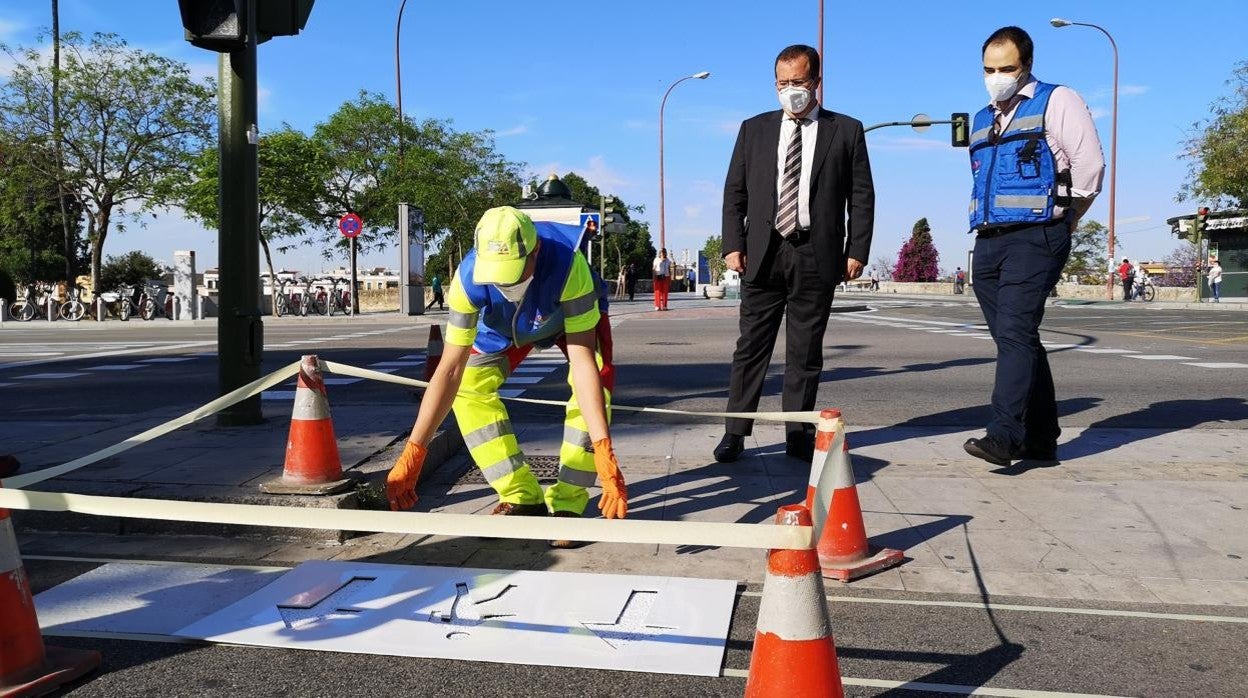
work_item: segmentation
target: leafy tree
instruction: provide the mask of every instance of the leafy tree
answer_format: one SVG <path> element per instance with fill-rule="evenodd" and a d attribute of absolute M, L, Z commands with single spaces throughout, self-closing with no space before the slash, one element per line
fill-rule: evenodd
<path fill-rule="evenodd" d="M 214 86 L 194 81 L 184 63 L 130 47 L 116 35 L 95 33 L 89 41 L 72 32 L 61 37 L 64 64 L 57 75 L 61 94 L 59 124 L 53 119 L 50 95 L 53 70 L 37 49 L 3 49 L 15 63 L 12 75 L 0 89 L 0 125 L 25 142 L 52 143 L 58 134 L 64 157 L 63 177 L 87 215 L 87 236 L 91 246 L 92 281 L 98 288 L 103 247 L 113 227 L 123 232 L 125 219 L 137 220 L 142 211 L 152 212 L 175 202 L 178 188 L 190 175 L 192 160 L 211 136 L 215 115 Z"/>
<path fill-rule="evenodd" d="M 276 278 L 272 258 L 271 243 L 286 241 L 278 250 L 284 251 L 295 245 L 306 234 L 309 223 L 303 214 L 315 209 L 317 188 L 325 181 L 328 164 L 321 150 L 306 135 L 284 124 L 281 129 L 261 136 L 258 143 L 259 182 L 258 187 L 260 240 L 271 280 Z M 219 156 L 217 148 L 206 148 L 195 158 L 193 178 L 181 193 L 183 207 L 189 215 L 211 229 L 219 226 L 218 190 L 219 186 Z M 270 285 L 270 291 L 276 292 L 275 285 Z"/>
<path fill-rule="evenodd" d="M 707 261 L 708 270 L 710 277 L 709 283 L 713 285 L 720 283 L 725 272 L 726 266 L 722 251 L 722 236 L 713 236 L 708 237 L 705 243 L 702 252 Z"/>
<path fill-rule="evenodd" d="M 13 282 L 27 283 L 36 280 L 57 280 L 63 276 L 67 266 L 64 254 L 64 244 L 57 184 L 52 173 L 55 169 L 55 155 L 47 148 L 20 141 L 5 133 L 0 133 L 0 274 L 9 280 L 0 287 L 0 294 L 11 299 L 13 291 L 9 288 Z M 71 258 L 68 265 L 72 276 L 82 269 L 86 251 L 77 234 L 81 209 L 71 195 L 63 194 L 71 222 Z"/>
<path fill-rule="evenodd" d="M 621 233 L 608 234 L 606 239 L 607 257 L 605 279 L 616 279 L 621 269 L 632 263 L 640 270 L 650 269 L 657 252 L 652 242 L 648 223 L 640 219 L 646 209 L 641 205 L 631 206 L 618 196 L 612 194 L 617 200 L 616 209 L 626 212 L 626 229 Z M 592 185 L 582 176 L 574 172 L 570 172 L 560 177 L 571 192 L 572 199 L 593 207 L 598 205 L 603 194 L 598 187 Z M 638 274 L 644 278 L 648 272 Z"/>
<path fill-rule="evenodd" d="M 102 285 L 96 286 L 101 292 L 115 289 L 123 285 L 139 285 L 148 280 L 161 278 L 168 270 L 153 258 L 144 252 L 136 250 L 117 256 L 108 256 L 100 271 L 100 281 Z"/>
<path fill-rule="evenodd" d="M 1082 220 L 1071 237 L 1071 253 L 1062 273 L 1064 279 L 1074 275 L 1080 284 L 1103 285 L 1107 280 L 1106 254 L 1108 235 L 1108 228 L 1100 222 L 1090 219 Z"/>
<path fill-rule="evenodd" d="M 1171 287 L 1194 287 L 1198 278 L 1198 270 L 1200 266 L 1199 254 L 1196 245 L 1190 241 L 1184 241 L 1162 260 L 1166 266 L 1166 273 L 1158 280 L 1157 285 Z"/>
<path fill-rule="evenodd" d="M 931 235 L 931 230 L 926 218 L 920 218 L 913 226 L 911 237 L 902 247 L 892 274 L 893 280 L 904 282 L 931 282 L 937 280 L 939 273 L 939 254 L 934 245 Z"/>
<path fill-rule="evenodd" d="M 1189 160 L 1188 178 L 1180 190 L 1176 200 L 1183 201 L 1189 198 L 1208 201 L 1218 206 L 1248 207 L 1248 60 L 1236 65 L 1227 83 L 1231 88 L 1231 94 L 1219 98 L 1210 106 L 1211 116 L 1192 125 L 1199 133 L 1187 140 L 1185 157 Z"/>

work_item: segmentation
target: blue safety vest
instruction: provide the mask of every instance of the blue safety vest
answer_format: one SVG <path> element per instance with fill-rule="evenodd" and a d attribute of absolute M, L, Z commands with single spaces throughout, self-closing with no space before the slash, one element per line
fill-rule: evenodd
<path fill-rule="evenodd" d="M 969 209 L 969 223 L 972 231 L 999 226 L 1046 222 L 1053 218 L 1055 205 L 1069 206 L 1070 170 L 1058 172 L 1056 160 L 1045 138 L 1045 113 L 1054 85 L 1037 81 L 1033 97 L 1021 100 L 1010 123 L 997 139 L 991 139 L 991 132 L 995 115 L 990 105 L 976 114 L 970 139 L 969 153 L 973 179 L 973 191 Z M 1059 194 L 1059 185 L 1066 186 L 1066 195 Z"/>
<path fill-rule="evenodd" d="M 475 284 L 473 279 L 476 257 L 475 249 L 466 255 L 458 270 L 460 282 L 468 298 L 480 313 L 474 348 L 483 353 L 503 352 L 511 346 L 534 345 L 545 348 L 553 345 L 558 337 L 564 334 L 564 314 L 560 301 L 577 252 L 567 234 L 554 228 L 560 224 L 534 222 L 540 244 L 533 279 L 519 306 L 511 302 L 491 284 Z"/>

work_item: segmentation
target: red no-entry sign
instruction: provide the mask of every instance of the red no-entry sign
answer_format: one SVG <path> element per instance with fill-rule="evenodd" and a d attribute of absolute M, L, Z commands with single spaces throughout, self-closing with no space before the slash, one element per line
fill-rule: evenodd
<path fill-rule="evenodd" d="M 362 228 L 362 220 L 356 213 L 348 213 L 340 219 L 338 226 L 342 235 L 348 238 L 354 238 L 358 236 Z"/>

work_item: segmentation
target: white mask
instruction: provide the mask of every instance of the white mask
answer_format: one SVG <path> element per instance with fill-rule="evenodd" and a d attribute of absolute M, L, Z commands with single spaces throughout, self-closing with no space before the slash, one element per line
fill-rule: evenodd
<path fill-rule="evenodd" d="M 512 285 L 507 286 L 495 284 L 495 287 L 503 296 L 513 303 L 518 305 L 522 300 L 524 295 L 532 281 L 534 277 L 530 276 L 530 278 Z"/>
<path fill-rule="evenodd" d="M 802 113 L 810 103 L 811 99 L 811 93 L 809 89 L 793 86 L 787 86 L 778 93 L 778 98 L 782 108 L 789 113 L 794 115 Z"/>
<path fill-rule="evenodd" d="M 1017 91 L 1020 78 L 1001 73 L 994 73 L 985 76 L 984 80 L 986 88 L 991 100 L 995 102 L 1003 102 L 1010 99 Z"/>

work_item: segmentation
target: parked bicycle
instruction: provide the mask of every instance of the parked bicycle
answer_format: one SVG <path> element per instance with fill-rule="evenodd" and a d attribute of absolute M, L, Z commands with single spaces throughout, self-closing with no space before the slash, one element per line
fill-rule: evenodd
<path fill-rule="evenodd" d="M 71 288 L 67 288 L 65 292 L 67 299 L 59 304 L 58 314 L 62 319 L 75 322 L 80 320 L 86 315 L 86 306 L 81 300 L 83 292 L 83 288 L 76 284 Z"/>
<path fill-rule="evenodd" d="M 332 286 L 329 296 L 329 314 L 332 316 L 334 312 L 339 311 L 348 316 L 353 314 L 353 307 L 351 301 L 351 296 L 349 283 L 349 279 L 343 278 L 331 278 Z"/>
<path fill-rule="evenodd" d="M 115 290 L 102 293 L 96 297 L 95 304 L 97 308 L 102 306 L 104 310 L 103 316 L 106 318 L 110 316 L 123 321 L 128 321 L 131 316 L 135 314 L 135 299 L 138 294 L 138 287 L 132 286 L 120 286 Z"/>
<path fill-rule="evenodd" d="M 323 280 L 304 277 L 305 286 L 304 293 L 307 300 L 302 311 L 304 316 L 308 315 L 311 311 L 321 315 L 326 315 L 328 312 L 328 295 Z"/>
<path fill-rule="evenodd" d="M 277 292 L 274 297 L 277 315 L 299 314 L 303 302 L 295 280 L 285 279 L 278 279 Z"/>
<path fill-rule="evenodd" d="M 1150 278 L 1147 274 L 1137 274 L 1132 296 L 1134 299 L 1149 302 L 1154 301 L 1156 296 L 1156 289 Z"/>
<path fill-rule="evenodd" d="M 153 319 L 159 315 L 173 320 L 173 295 L 169 293 L 169 288 L 166 284 L 155 281 L 149 281 L 145 286 L 138 306 L 141 317 L 146 321 Z"/>

